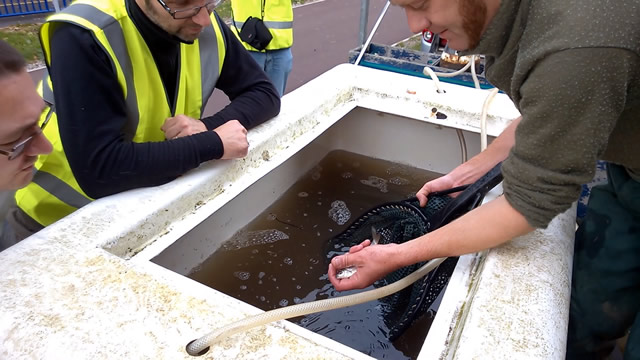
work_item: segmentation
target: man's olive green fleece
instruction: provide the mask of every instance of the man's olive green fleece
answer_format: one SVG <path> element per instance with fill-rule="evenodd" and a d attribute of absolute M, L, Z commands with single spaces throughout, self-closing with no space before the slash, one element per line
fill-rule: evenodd
<path fill-rule="evenodd" d="M 502 0 L 498 11 L 476 48 L 466 53 L 485 54 L 487 68 L 486 77 L 493 84 L 508 94 L 523 116 L 516 130 L 516 143 L 502 167 L 504 178 L 503 186 L 506 199 L 533 227 L 545 228 L 554 216 L 566 210 L 579 196 L 582 184 L 589 182 L 594 175 L 596 160 L 600 159 L 625 166 L 637 181 L 640 170 L 640 1 L 634 0 Z"/>

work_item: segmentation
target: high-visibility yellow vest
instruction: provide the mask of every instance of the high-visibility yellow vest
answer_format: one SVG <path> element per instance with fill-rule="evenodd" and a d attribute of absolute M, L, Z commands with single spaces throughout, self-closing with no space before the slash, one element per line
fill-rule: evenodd
<path fill-rule="evenodd" d="M 125 141 L 142 142 L 164 141 L 166 137 L 160 128 L 166 119 L 177 114 L 184 114 L 196 119 L 201 118 L 206 102 L 213 92 L 224 62 L 226 48 L 221 26 L 215 13 L 211 15 L 212 26 L 205 29 L 193 44 L 180 44 L 180 64 L 178 88 L 175 104 L 175 113 L 172 114 L 160 75 L 148 46 L 127 14 L 124 0 L 77 0 L 63 11 L 50 17 L 42 27 L 40 35 L 46 63 L 51 64 L 50 41 L 54 24 L 62 22 L 71 23 L 91 31 L 114 65 L 114 74 L 117 78 L 125 101 L 128 121 L 124 130 Z M 40 156 L 35 166 L 37 170 L 32 182 L 26 187 L 16 192 L 16 204 L 31 217 L 45 227 L 92 201 L 80 187 L 74 177 L 66 157 L 59 134 L 54 105 L 44 111 L 41 118 L 52 116 L 44 132 L 53 145 L 53 151 L 48 155 Z M 52 84 L 47 73 L 37 88 L 45 101 L 54 104 Z"/>
<path fill-rule="evenodd" d="M 264 23 L 271 33 L 273 38 L 267 46 L 266 50 L 286 49 L 293 45 L 293 17 L 292 0 L 232 0 L 231 4 L 233 16 L 233 22 L 231 28 L 239 39 L 238 33 L 241 29 L 246 19 L 250 16 L 262 19 Z M 240 40 L 247 50 L 254 51 L 259 51 L 250 45 Z M 261 14 L 264 7 L 264 18 Z"/>

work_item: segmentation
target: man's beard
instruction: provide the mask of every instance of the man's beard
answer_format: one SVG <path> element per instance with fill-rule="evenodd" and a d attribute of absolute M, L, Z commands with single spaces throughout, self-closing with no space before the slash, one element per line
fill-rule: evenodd
<path fill-rule="evenodd" d="M 480 0 L 460 0 L 459 5 L 459 11 L 463 19 L 463 28 L 468 38 L 469 42 L 467 50 L 473 49 L 477 47 L 480 41 L 484 27 L 487 15 L 487 6 Z"/>
<path fill-rule="evenodd" d="M 176 30 L 171 29 L 167 29 L 166 26 L 162 22 L 162 15 L 149 3 L 153 0 L 145 0 L 146 8 L 147 12 L 144 12 L 147 17 L 156 25 L 161 29 L 171 36 L 176 40 L 183 43 L 189 44 L 193 44 L 197 36 L 193 39 L 188 38 L 184 38 L 185 36 L 180 34 L 180 27 Z"/>

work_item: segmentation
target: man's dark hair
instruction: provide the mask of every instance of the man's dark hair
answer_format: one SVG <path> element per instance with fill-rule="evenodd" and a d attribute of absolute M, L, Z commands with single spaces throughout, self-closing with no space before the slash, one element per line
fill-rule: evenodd
<path fill-rule="evenodd" d="M 16 74 L 25 69 L 26 63 L 23 57 L 19 52 L 6 42 L 0 39 L 0 79 L 11 74 Z"/>

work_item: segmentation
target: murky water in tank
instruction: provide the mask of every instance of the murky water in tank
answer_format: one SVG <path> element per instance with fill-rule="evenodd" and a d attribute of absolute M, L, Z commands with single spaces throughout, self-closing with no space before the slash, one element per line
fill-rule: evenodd
<path fill-rule="evenodd" d="M 236 234 L 188 276 L 193 279 L 264 310 L 350 294 L 356 291 L 338 293 L 331 285 L 326 274 L 330 259 L 348 248 L 335 250 L 329 243 L 331 239 L 342 231 L 363 212 L 384 202 L 396 201 L 410 197 L 427 181 L 440 175 L 428 171 L 343 151 L 333 151 L 298 181 L 273 204 Z M 295 323 L 376 358 L 399 359 L 416 358 L 436 311 L 432 308 L 393 344 L 386 337 L 388 330 L 384 322 L 385 303 L 378 301 L 291 319 Z"/>

